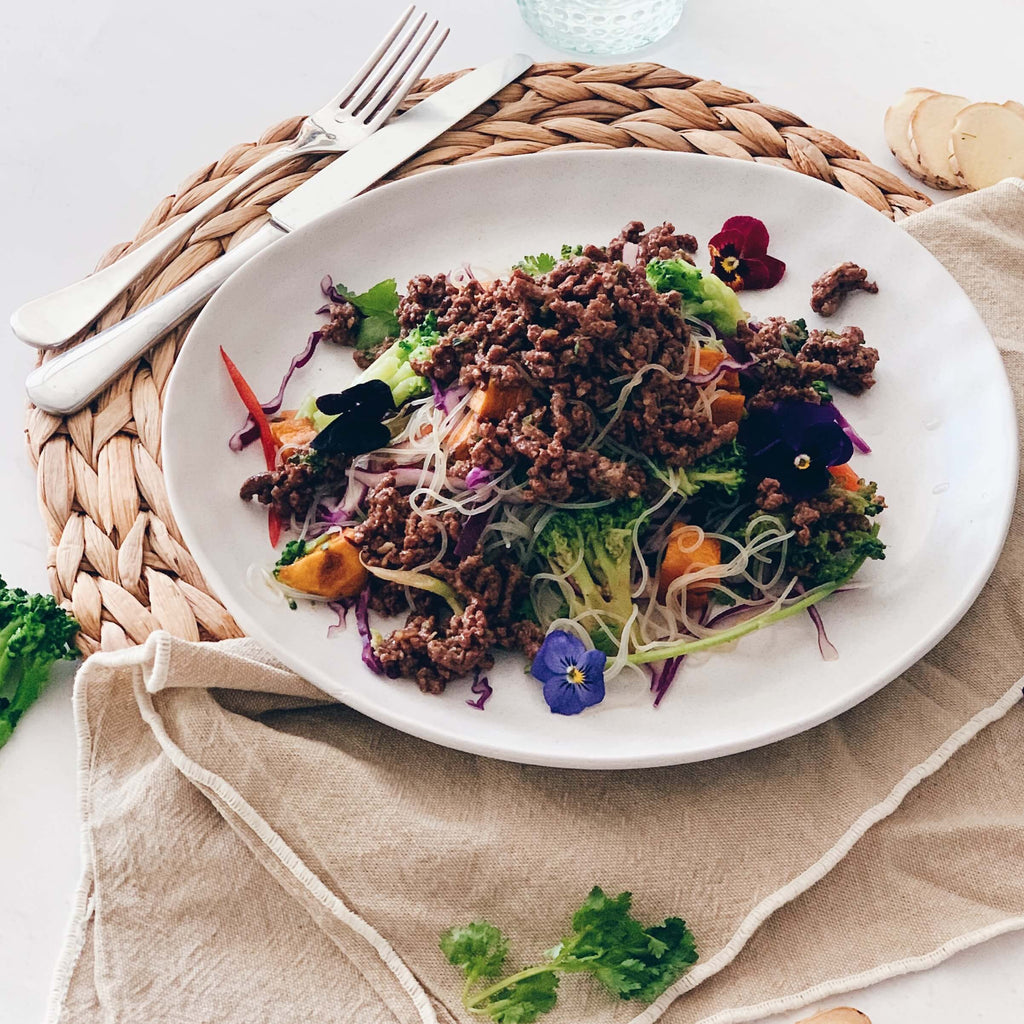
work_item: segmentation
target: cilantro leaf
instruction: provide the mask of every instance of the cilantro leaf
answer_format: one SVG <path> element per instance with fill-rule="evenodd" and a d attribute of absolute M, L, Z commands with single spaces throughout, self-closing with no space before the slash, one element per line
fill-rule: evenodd
<path fill-rule="evenodd" d="M 481 977 L 498 977 L 508 953 L 508 941 L 497 927 L 485 921 L 476 921 L 467 925 L 450 928 L 442 934 L 440 941 L 441 950 L 452 964 L 463 969 L 471 981 Z"/>
<path fill-rule="evenodd" d="M 609 991 L 623 999 L 653 1000 L 696 960 L 696 950 L 692 934 L 680 918 L 669 918 L 661 925 L 646 929 L 630 913 L 631 893 L 624 892 L 611 899 L 596 885 L 571 921 L 574 934 L 562 941 L 554 960 L 563 971 L 590 971 Z"/>
<path fill-rule="evenodd" d="M 341 284 L 335 286 L 338 292 L 356 307 L 362 317 L 357 329 L 357 350 L 367 350 L 372 348 L 388 337 L 396 337 L 400 331 L 396 314 L 399 301 L 395 278 L 390 278 L 377 283 L 361 294 L 356 294 Z"/>
<path fill-rule="evenodd" d="M 560 256 L 561 260 L 565 260 L 570 259 L 575 256 L 582 255 L 583 247 L 581 244 L 574 246 L 563 244 L 560 251 Z"/>
<path fill-rule="evenodd" d="M 539 276 L 550 272 L 557 264 L 558 260 L 549 253 L 544 252 L 536 255 L 527 255 L 513 267 L 533 276 Z"/>

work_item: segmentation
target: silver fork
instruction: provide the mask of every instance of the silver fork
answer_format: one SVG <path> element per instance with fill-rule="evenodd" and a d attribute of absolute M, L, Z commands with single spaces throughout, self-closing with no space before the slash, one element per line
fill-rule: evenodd
<path fill-rule="evenodd" d="M 65 343 L 96 320 L 117 297 L 174 246 L 188 237 L 199 224 L 229 204 L 247 185 L 280 164 L 301 155 L 345 152 L 374 132 L 391 115 L 436 54 L 449 33 L 435 19 L 426 24 L 426 12 L 415 17 L 415 5 L 409 6 L 363 65 L 337 95 L 302 123 L 296 140 L 261 159 L 187 213 L 106 268 L 78 282 L 23 305 L 10 316 L 11 327 L 19 339 L 38 348 L 51 348 Z"/>

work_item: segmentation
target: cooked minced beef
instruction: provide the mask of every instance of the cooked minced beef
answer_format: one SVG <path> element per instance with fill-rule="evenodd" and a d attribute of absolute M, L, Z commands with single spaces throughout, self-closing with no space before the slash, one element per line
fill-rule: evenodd
<path fill-rule="evenodd" d="M 820 395 L 812 386 L 813 381 L 823 381 L 857 396 L 875 383 L 873 373 L 879 357 L 877 349 L 864 344 L 863 331 L 857 327 L 847 327 L 840 333 L 813 329 L 793 341 L 792 334 L 793 325 L 782 317 L 770 317 L 752 329 L 742 323 L 735 342 L 758 361 L 753 371 L 757 380 L 756 388 L 748 388 L 748 409 L 766 408 L 778 401 L 820 402 Z"/>
<path fill-rule="evenodd" d="M 262 504 L 269 506 L 285 525 L 294 519 L 301 523 L 309 511 L 317 494 L 342 489 L 348 484 L 346 474 L 350 459 L 344 456 L 320 456 L 307 449 L 294 456 L 280 468 L 251 476 L 244 481 L 240 489 L 240 497 L 244 500 L 255 498 Z"/>
<path fill-rule="evenodd" d="M 355 332 L 361 318 L 360 313 L 352 303 L 346 300 L 341 302 L 330 300 L 323 311 L 327 313 L 330 319 L 326 325 L 320 329 L 322 340 L 339 345 L 351 345 L 355 343 Z"/>
<path fill-rule="evenodd" d="M 823 495 L 796 502 L 783 491 L 779 481 L 768 477 L 758 486 L 755 504 L 766 512 L 786 514 L 795 530 L 795 539 L 798 545 L 806 546 L 812 539 L 811 526 L 826 518 L 832 541 L 838 546 L 843 546 L 844 535 L 851 531 L 870 531 L 872 527 L 871 520 L 866 516 L 855 511 L 851 504 L 852 499 L 848 493 L 840 489 Z M 885 499 L 875 494 L 872 499 L 875 504 L 885 507 Z"/>
<path fill-rule="evenodd" d="M 375 648 L 387 675 L 413 677 L 424 692 L 439 693 L 448 681 L 478 668 L 487 669 L 494 663 L 490 651 L 497 645 L 521 650 L 532 658 L 544 638 L 539 626 L 523 614 L 528 604 L 529 580 L 519 565 L 511 558 L 486 561 L 479 552 L 460 559 L 453 554 L 463 525 L 459 516 L 451 511 L 435 517 L 411 511 L 408 498 L 397 486 L 394 476 L 390 474 L 367 495 L 367 518 L 354 529 L 353 538 L 360 544 L 366 565 L 412 570 L 430 561 L 430 575 L 449 584 L 466 607 L 462 614 L 450 615 L 444 602 L 420 591 L 410 590 L 413 606 L 406 625 L 380 640 Z M 391 616 L 410 609 L 405 588 L 371 576 L 371 605 Z"/>
<path fill-rule="evenodd" d="M 825 317 L 834 316 L 846 295 L 855 290 L 861 290 L 873 294 L 878 292 L 877 283 L 867 281 L 868 272 L 853 262 L 848 261 L 839 264 L 823 274 L 812 283 L 811 307 L 813 311 Z"/>

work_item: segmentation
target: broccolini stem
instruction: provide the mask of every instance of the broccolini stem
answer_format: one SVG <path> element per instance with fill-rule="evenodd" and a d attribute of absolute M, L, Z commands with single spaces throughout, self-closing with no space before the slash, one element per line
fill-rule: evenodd
<path fill-rule="evenodd" d="M 808 608 L 828 596 L 847 582 L 860 566 L 859 562 L 855 569 L 842 579 L 824 585 L 808 592 L 793 604 L 749 619 L 721 632 L 696 640 L 685 640 L 634 653 L 626 659 L 630 664 L 642 664 L 662 661 L 718 646 L 788 618 Z"/>

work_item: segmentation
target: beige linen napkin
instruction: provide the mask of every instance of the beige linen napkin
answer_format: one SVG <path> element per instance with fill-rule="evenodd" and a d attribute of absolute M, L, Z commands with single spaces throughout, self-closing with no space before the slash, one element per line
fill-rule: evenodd
<path fill-rule="evenodd" d="M 518 957 L 534 958 L 561 934 L 572 910 L 595 882 L 610 892 L 632 889 L 638 915 L 651 921 L 676 912 L 688 918 L 702 955 L 696 967 L 650 1008 L 606 997 L 588 978 L 566 977 L 549 1024 L 721 1024 L 754 1018 L 940 961 L 956 950 L 1024 924 L 1024 717 L 1019 706 L 1024 665 L 1024 507 L 1019 494 L 1009 541 L 990 582 L 960 625 L 930 655 L 870 700 L 815 730 L 763 749 L 703 764 L 632 772 L 584 772 L 519 766 L 449 751 L 380 726 L 322 695 L 245 640 L 195 646 L 158 633 L 143 648 L 92 657 L 79 674 L 74 698 L 80 737 L 84 875 L 52 999 L 50 1022 L 307 1022 L 322 1024 L 447 1024 L 469 1020 L 459 1001 L 460 979 L 438 950 L 439 931 L 485 915 L 509 934 Z M 1017 336 L 1024 310 L 1024 182 L 1009 182 L 915 216 L 905 227 L 946 264 L 974 300 L 1002 350 L 1019 408 L 1024 408 L 1024 347 Z"/>

